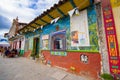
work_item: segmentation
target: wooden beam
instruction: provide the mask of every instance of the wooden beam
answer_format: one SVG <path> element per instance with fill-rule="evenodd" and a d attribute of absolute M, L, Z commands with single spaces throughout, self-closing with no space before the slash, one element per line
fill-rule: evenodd
<path fill-rule="evenodd" d="M 59 13 L 63 16 L 65 16 L 65 14 L 58 8 L 56 8 Z"/>
<path fill-rule="evenodd" d="M 78 7 L 76 6 L 73 0 L 70 0 L 70 2 L 73 8 L 74 8 Z"/>
<path fill-rule="evenodd" d="M 30 27 L 34 28 L 35 29 L 37 28 L 35 27 L 30 25 Z"/>
<path fill-rule="evenodd" d="M 41 21 L 47 24 L 48 24 L 48 22 L 40 18 Z"/>
<path fill-rule="evenodd" d="M 54 19 L 56 18 L 53 17 L 49 14 L 47 14 L 49 18 Z"/>
<path fill-rule="evenodd" d="M 35 23 L 33 23 L 39 26 L 41 26 L 41 24 Z"/>

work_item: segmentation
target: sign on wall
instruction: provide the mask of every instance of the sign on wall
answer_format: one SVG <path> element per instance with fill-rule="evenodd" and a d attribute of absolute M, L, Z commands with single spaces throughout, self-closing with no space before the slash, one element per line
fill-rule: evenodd
<path fill-rule="evenodd" d="M 51 55 L 62 56 L 67 56 L 67 52 L 61 51 L 51 51 Z"/>
<path fill-rule="evenodd" d="M 75 15 L 70 18 L 71 30 L 71 46 L 90 46 L 89 36 L 88 25 L 87 10 L 84 10 L 80 12 L 80 15 Z"/>
<path fill-rule="evenodd" d="M 42 38 L 42 49 L 48 49 L 49 47 L 49 35 L 43 35 Z"/>
<path fill-rule="evenodd" d="M 42 38 L 42 40 L 49 39 L 49 35 L 43 35 Z"/>

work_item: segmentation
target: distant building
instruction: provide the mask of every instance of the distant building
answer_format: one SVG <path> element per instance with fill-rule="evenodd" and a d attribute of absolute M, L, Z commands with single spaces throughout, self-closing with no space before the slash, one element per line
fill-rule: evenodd
<path fill-rule="evenodd" d="M 27 23 L 24 23 L 18 22 L 18 17 L 15 19 L 13 19 L 13 22 L 8 34 L 9 34 L 9 40 L 12 36 L 13 37 L 18 34 L 18 30 L 23 28 L 23 27 L 27 25 Z"/>
<path fill-rule="evenodd" d="M 23 27 L 27 25 L 27 23 L 24 23 L 18 22 L 18 17 L 15 19 L 13 19 L 13 22 L 8 34 L 9 35 L 9 39 L 8 37 L 11 47 L 11 48 L 16 49 L 21 52 L 23 52 L 20 54 L 24 53 L 23 48 L 25 48 L 21 46 L 24 44 L 24 36 L 23 35 L 19 35 L 21 34 L 17 31 L 19 30 L 23 28 Z M 21 49 L 22 49 L 22 50 L 21 51 Z"/>

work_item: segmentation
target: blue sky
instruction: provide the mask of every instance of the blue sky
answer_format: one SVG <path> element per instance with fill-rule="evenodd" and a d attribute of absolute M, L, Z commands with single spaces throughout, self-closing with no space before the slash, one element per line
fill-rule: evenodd
<path fill-rule="evenodd" d="M 18 15 L 19 21 L 19 22 L 28 23 L 38 16 L 39 15 L 44 11 L 47 9 L 51 9 L 49 8 L 54 5 L 56 2 L 57 4 L 59 0 L 0 0 L 0 36 L 3 36 L 4 33 L 8 32 L 11 26 L 13 19 L 15 19 Z"/>

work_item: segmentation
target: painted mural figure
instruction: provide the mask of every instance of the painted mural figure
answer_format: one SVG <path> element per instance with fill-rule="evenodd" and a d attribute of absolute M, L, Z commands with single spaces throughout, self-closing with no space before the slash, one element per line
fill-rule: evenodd
<path fill-rule="evenodd" d="M 80 58 L 83 63 L 87 63 L 88 61 L 88 57 L 87 56 L 82 54 L 80 57 Z"/>
<path fill-rule="evenodd" d="M 78 31 L 74 31 L 71 33 L 73 45 L 74 44 L 77 43 L 75 44 L 79 43 L 78 40 Z"/>

